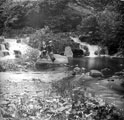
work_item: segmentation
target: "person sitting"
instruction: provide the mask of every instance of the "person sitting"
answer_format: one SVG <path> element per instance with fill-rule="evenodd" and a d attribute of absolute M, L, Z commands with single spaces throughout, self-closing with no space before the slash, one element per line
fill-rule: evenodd
<path fill-rule="evenodd" d="M 47 44 L 47 48 L 48 54 L 52 62 L 56 61 L 55 60 L 54 54 L 53 51 L 53 47 L 54 47 L 51 40 L 50 42 L 49 40 L 48 46 Z"/>
<path fill-rule="evenodd" d="M 40 58 L 44 58 L 48 59 L 47 54 L 47 47 L 45 41 L 43 41 L 42 44 L 40 44 L 39 50 L 41 51 Z"/>

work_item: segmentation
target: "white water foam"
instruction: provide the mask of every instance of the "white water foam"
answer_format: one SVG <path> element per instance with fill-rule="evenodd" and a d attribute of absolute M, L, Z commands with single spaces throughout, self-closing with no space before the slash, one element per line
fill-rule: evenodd
<path fill-rule="evenodd" d="M 80 48 L 81 49 L 84 51 L 85 51 L 83 47 L 86 46 L 88 48 L 89 52 L 89 57 L 95 57 L 99 55 L 95 55 L 95 52 L 100 50 L 101 48 L 97 45 L 91 45 L 85 42 L 82 42 L 78 39 L 80 38 L 70 37 L 75 43 L 79 43 L 81 45 L 79 46 Z"/>

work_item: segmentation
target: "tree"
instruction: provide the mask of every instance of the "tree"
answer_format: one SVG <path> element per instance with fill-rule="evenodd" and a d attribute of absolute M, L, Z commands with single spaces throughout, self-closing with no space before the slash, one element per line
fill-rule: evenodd
<path fill-rule="evenodd" d="M 4 23 L 5 19 L 3 15 L 4 9 L 4 4 L 6 1 L 5 0 L 1 0 L 0 3 L 0 35 L 1 35 L 4 29 Z"/>
<path fill-rule="evenodd" d="M 116 39 L 118 39 L 119 46 L 119 50 L 123 51 L 123 55 L 124 53 L 124 14 L 123 16 L 124 11 L 124 7 L 122 6 L 124 6 L 124 2 L 122 2 L 124 1 L 120 2 L 119 7 L 120 12 L 121 16 L 120 15 L 121 21 L 121 23 L 119 27 L 118 28 L 117 36 Z"/>

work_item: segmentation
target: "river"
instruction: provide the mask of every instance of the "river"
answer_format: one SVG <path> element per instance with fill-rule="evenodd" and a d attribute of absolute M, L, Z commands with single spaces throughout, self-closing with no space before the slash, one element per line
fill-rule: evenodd
<path fill-rule="evenodd" d="M 81 69 L 81 67 L 87 68 L 86 69 L 87 72 L 93 69 L 95 70 L 99 70 L 100 71 L 105 68 L 107 68 L 111 70 L 105 75 L 107 76 L 111 76 L 116 72 L 120 71 L 124 69 L 124 58 L 113 58 L 109 56 L 107 57 L 86 57 L 78 58 L 70 59 L 70 66 L 74 66 L 78 65 Z"/>
<path fill-rule="evenodd" d="M 51 87 L 50 83 L 54 81 L 58 81 L 68 76 L 71 70 L 72 71 L 74 67 L 78 65 L 81 68 L 86 68 L 86 73 L 93 69 L 101 71 L 105 68 L 109 69 L 110 70 L 106 73 L 104 78 L 90 78 L 92 77 L 86 75 L 82 76 L 82 86 L 86 87 L 87 88 L 95 94 L 106 100 L 108 103 L 112 103 L 116 106 L 121 109 L 124 108 L 124 88 L 120 87 L 119 82 L 119 78 L 115 78 L 112 77 L 116 72 L 124 70 L 124 59 L 120 58 L 114 58 L 107 56 L 109 57 L 87 57 L 75 58 L 69 59 L 69 65 L 65 66 L 46 68 L 42 68 L 35 71 L 17 72 L 1 72 L 0 75 L 0 100 L 1 102 L 9 99 L 10 100 L 16 99 L 20 96 L 27 94 L 31 96 L 41 96 L 45 97 L 43 96 L 50 93 Z M 112 80 L 114 79 L 114 83 Z"/>

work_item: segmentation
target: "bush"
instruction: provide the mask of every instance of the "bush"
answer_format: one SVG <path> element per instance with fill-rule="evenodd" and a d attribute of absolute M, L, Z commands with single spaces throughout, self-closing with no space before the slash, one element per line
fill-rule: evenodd
<path fill-rule="evenodd" d="M 33 47 L 34 48 L 38 48 L 40 43 L 40 42 L 45 41 L 47 44 L 49 40 L 50 41 L 53 41 L 54 48 L 54 52 L 57 53 L 61 54 L 62 53 L 63 53 L 66 46 L 71 46 L 72 50 L 74 48 L 78 48 L 78 45 L 74 43 L 70 40 L 69 35 L 71 33 L 56 33 L 56 34 L 51 31 L 50 31 L 49 27 L 45 27 L 45 28 L 38 30 L 33 34 L 30 36 L 30 38 L 29 45 Z"/>
<path fill-rule="evenodd" d="M 77 80 L 76 79 L 78 78 L 74 78 L 71 76 L 66 78 L 65 78 L 59 81 L 54 82 L 52 85 L 52 86 L 56 91 L 58 93 L 65 98 L 68 97 L 72 98 L 71 99 L 71 103 L 72 105 L 71 110 L 67 111 L 68 113 L 68 120 L 124 120 L 123 113 L 122 113 L 123 111 L 118 110 L 116 107 L 110 104 L 107 104 L 103 99 L 98 96 L 95 96 L 93 92 L 88 89 L 82 86 L 81 85 L 81 79 Z"/>

